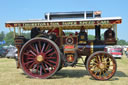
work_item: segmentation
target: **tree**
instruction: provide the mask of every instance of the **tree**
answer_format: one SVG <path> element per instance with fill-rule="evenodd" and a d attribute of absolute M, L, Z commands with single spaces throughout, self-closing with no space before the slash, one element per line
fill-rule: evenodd
<path fill-rule="evenodd" d="M 93 35 L 88 35 L 88 39 L 90 40 L 94 40 L 95 38 L 95 36 Z"/>
<path fill-rule="evenodd" d="M 117 43 L 119 45 L 128 45 L 128 42 L 122 39 L 120 41 L 118 38 Z"/>
<path fill-rule="evenodd" d="M 5 36 L 5 33 L 2 31 L 0 34 L 0 41 L 4 41 L 3 40 Z"/>
<path fill-rule="evenodd" d="M 14 37 L 13 32 L 8 32 L 10 33 L 7 33 L 4 39 L 6 41 L 6 45 L 14 45 Z"/>
<path fill-rule="evenodd" d="M 30 38 L 30 33 L 22 33 L 22 34 L 26 39 L 30 39 L 31 37 Z"/>

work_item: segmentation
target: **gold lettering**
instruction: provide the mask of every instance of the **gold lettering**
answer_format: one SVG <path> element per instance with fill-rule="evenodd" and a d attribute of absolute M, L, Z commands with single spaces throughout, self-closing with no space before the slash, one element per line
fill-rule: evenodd
<path fill-rule="evenodd" d="M 62 25 L 77 25 L 77 22 L 63 22 Z"/>
<path fill-rule="evenodd" d="M 81 25 L 93 24 L 96 22 L 92 21 L 81 21 L 80 24 Z"/>

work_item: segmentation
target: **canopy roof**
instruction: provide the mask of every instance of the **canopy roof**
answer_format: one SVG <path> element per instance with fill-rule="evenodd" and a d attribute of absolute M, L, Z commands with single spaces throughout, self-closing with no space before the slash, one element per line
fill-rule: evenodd
<path fill-rule="evenodd" d="M 47 29 L 56 28 L 61 28 L 65 30 L 69 30 L 74 29 L 74 30 L 76 29 L 80 29 L 82 25 L 83 27 L 84 25 L 85 29 L 94 29 L 95 27 L 95 25 L 101 25 L 102 30 L 104 28 L 111 28 L 113 24 L 121 24 L 122 20 L 122 18 L 120 17 L 105 17 L 103 18 L 98 18 L 82 19 L 74 19 L 58 20 L 34 20 L 18 21 L 10 21 L 5 23 L 5 26 L 8 28 L 15 27 L 19 27 L 25 30 L 30 30 L 35 27 L 38 27 L 43 30 L 44 29 L 49 30 Z"/>

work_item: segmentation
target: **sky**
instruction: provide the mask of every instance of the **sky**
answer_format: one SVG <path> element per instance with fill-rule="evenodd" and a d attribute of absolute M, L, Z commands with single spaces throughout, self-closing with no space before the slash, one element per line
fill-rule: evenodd
<path fill-rule="evenodd" d="M 127 41 L 128 41 L 128 37 L 127 39 L 128 33 L 128 0 L 0 0 L 0 32 L 3 31 L 7 33 L 8 31 L 9 33 L 9 29 L 5 28 L 5 22 L 8 21 L 22 20 L 35 19 L 43 19 L 44 17 L 44 13 L 49 12 L 64 12 L 81 11 L 94 11 L 98 10 L 102 11 L 102 17 L 122 17 L 122 24 L 119 24 L 117 30 L 118 28 L 118 37 L 119 39 L 123 39 Z"/>

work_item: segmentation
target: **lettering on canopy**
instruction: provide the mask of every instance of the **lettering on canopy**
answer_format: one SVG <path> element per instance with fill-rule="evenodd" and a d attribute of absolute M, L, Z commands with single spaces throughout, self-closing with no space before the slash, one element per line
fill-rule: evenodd
<path fill-rule="evenodd" d="M 30 22 L 24 23 L 25 22 L 21 23 L 16 23 L 12 24 L 14 23 L 6 24 L 6 27 L 42 27 L 47 26 L 45 27 L 50 26 L 54 26 L 52 27 L 57 26 L 76 26 L 81 25 L 79 26 L 86 25 L 97 25 L 110 24 L 117 24 L 121 23 L 121 20 L 99 20 L 95 21 L 72 21 L 58 22 L 34 22 L 28 23 Z"/>
<path fill-rule="evenodd" d="M 22 25 L 25 26 L 69 26 L 72 25 L 70 26 L 75 25 L 87 25 L 100 24 L 110 24 L 109 21 L 73 21 L 69 22 L 47 22 L 33 23 L 26 23 Z"/>

